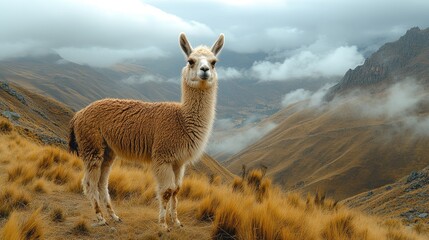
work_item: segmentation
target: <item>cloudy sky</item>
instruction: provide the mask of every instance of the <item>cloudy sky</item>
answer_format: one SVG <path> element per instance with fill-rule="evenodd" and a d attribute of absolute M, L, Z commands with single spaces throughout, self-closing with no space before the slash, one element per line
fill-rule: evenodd
<path fill-rule="evenodd" d="M 226 79 L 254 76 L 264 80 L 285 80 L 295 78 L 341 76 L 346 70 L 359 64 L 383 43 L 397 39 L 411 27 L 416 26 L 423 28 L 429 27 L 429 0 L 378 0 L 350 0 L 346 1 L 326 0 L 190 0 L 179 1 L 153 0 L 148 1 L 136 0 L 13 0 L 0 0 L 0 59 L 31 54 L 41 54 L 54 50 L 69 61 L 96 66 L 108 66 L 125 60 L 138 59 L 163 62 L 167 59 L 183 59 L 177 41 L 180 32 L 185 32 L 193 45 L 204 44 L 211 45 L 220 33 L 224 33 L 226 37 L 225 51 L 233 53 L 235 61 L 240 61 L 240 56 L 259 54 L 248 67 L 226 66 L 220 70 Z"/>

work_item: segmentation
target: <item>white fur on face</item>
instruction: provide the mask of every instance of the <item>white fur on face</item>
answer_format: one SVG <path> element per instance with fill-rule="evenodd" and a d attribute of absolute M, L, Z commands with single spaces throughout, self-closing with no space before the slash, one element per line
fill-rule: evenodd
<path fill-rule="evenodd" d="M 201 57 L 198 62 L 197 74 L 200 79 L 205 80 L 210 80 L 211 76 L 211 68 L 207 59 L 208 58 L 202 57 Z M 205 71 L 202 69 L 206 69 Z"/>
<path fill-rule="evenodd" d="M 203 87 L 204 88 L 213 86 L 213 81 L 217 76 L 216 71 L 210 62 L 217 59 L 213 56 L 206 56 L 202 55 L 198 56 L 192 56 L 188 59 L 194 60 L 194 63 L 192 67 L 189 63 L 184 69 L 183 72 L 187 77 L 186 80 L 188 86 L 195 88 L 199 88 Z"/>

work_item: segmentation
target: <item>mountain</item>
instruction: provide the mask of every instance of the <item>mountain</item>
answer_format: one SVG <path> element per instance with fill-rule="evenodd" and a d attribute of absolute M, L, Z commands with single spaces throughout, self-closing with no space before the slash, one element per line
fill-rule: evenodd
<path fill-rule="evenodd" d="M 357 67 L 353 70 L 349 69 L 339 83 L 333 86 L 327 94 L 325 98 L 330 101 L 338 94 L 344 93 L 357 87 L 366 87 L 371 86 L 371 90 L 374 91 L 376 86 L 382 88 L 394 82 L 400 81 L 406 78 L 413 78 L 424 83 L 429 87 L 429 28 L 421 31 L 417 26 L 407 31 L 405 35 L 398 40 L 394 42 L 384 44 L 381 48 L 365 60 L 364 64 Z"/>
<path fill-rule="evenodd" d="M 43 56 L 26 57 L 0 60 L 0 80 L 4 82 L 13 82 L 29 90 L 55 99 L 77 110 L 84 107 L 92 101 L 107 97 L 130 98 L 144 99 L 145 97 L 128 85 L 119 83 L 119 82 L 103 74 L 91 67 L 74 63 L 61 58 L 58 54 L 51 54 Z"/>
<path fill-rule="evenodd" d="M 345 77 L 330 90 L 329 94 L 342 95 L 330 102 L 311 107 L 305 101 L 297 103 L 284 109 L 261 123 L 273 122 L 278 125 L 260 140 L 231 157 L 226 162 L 227 168 L 236 174 L 240 174 L 243 164 L 250 168 L 266 168 L 267 175 L 286 189 L 298 189 L 305 192 L 324 191 L 330 196 L 342 199 L 394 182 L 411 171 L 424 168 L 429 165 L 429 135 L 427 130 L 429 125 L 429 96 L 426 90 L 429 85 L 429 43 L 428 30 L 413 28 L 396 42 L 384 45 L 361 66 L 346 73 Z M 406 93 L 407 84 L 418 90 Z M 409 101 L 417 101 L 414 105 L 400 108 Z M 409 84 L 408 78 L 417 79 Z M 377 111 L 384 112 L 374 116 Z M 394 88 L 397 94 L 392 94 Z M 419 95 L 412 95 L 419 91 Z M 403 94 L 410 95 L 405 98 Z"/>
<path fill-rule="evenodd" d="M 392 218 L 400 218 L 408 224 L 418 222 L 426 222 L 429 215 L 429 167 L 421 170 L 413 171 L 411 173 L 395 182 L 360 194 L 344 200 L 343 203 L 346 205 L 365 212 L 369 214 L 374 214 L 385 217 Z"/>

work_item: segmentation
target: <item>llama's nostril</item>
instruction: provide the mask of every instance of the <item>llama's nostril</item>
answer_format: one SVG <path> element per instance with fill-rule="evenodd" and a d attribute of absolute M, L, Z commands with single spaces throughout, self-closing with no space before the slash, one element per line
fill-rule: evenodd
<path fill-rule="evenodd" d="M 205 72 L 209 70 L 210 69 L 206 66 L 203 66 L 199 69 Z"/>

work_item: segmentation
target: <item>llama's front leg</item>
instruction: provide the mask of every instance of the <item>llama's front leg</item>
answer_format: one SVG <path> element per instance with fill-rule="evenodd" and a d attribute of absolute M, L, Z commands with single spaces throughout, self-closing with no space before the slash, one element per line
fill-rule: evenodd
<path fill-rule="evenodd" d="M 170 210 L 171 218 L 173 222 L 176 227 L 184 227 L 181 223 L 178 218 L 177 210 L 178 200 L 178 193 L 182 184 L 182 182 L 185 170 L 185 166 L 183 165 L 181 166 L 175 165 L 174 164 L 173 169 L 175 175 L 175 179 L 176 189 L 173 191 L 170 203 Z"/>
<path fill-rule="evenodd" d="M 174 190 L 176 187 L 174 181 L 174 173 L 171 164 L 161 164 L 163 165 L 154 166 L 155 174 L 158 181 L 158 193 L 157 191 L 159 202 L 160 207 L 159 218 L 159 223 L 162 228 L 167 231 L 171 230 L 167 224 L 167 206 L 170 200 Z"/>

